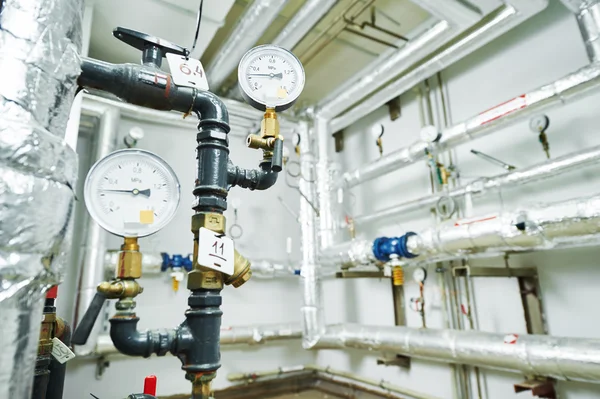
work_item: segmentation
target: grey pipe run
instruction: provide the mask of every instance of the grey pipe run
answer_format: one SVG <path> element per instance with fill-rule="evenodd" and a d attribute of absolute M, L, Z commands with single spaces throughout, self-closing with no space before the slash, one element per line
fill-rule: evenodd
<path fill-rule="evenodd" d="M 487 178 L 480 178 L 460 187 L 442 193 L 430 195 L 423 197 L 365 215 L 360 215 L 353 218 L 353 222 L 357 225 L 370 223 L 389 218 L 397 217 L 421 209 L 430 208 L 447 199 L 457 200 L 467 195 L 481 195 L 490 190 L 500 189 L 504 187 L 512 187 L 548 178 L 580 168 L 600 163 L 600 145 L 588 149 L 536 164 L 532 166 L 496 176 Z"/>
<path fill-rule="evenodd" d="M 422 359 L 519 372 L 533 376 L 544 376 L 564 380 L 574 380 L 598 383 L 600 379 L 600 340 L 592 339 L 555 337 L 543 335 L 502 334 L 473 331 L 422 329 L 403 327 L 364 326 L 352 324 L 328 325 L 326 333 L 319 339 L 314 348 L 325 349 L 355 348 L 371 351 L 385 351 Z"/>
<path fill-rule="evenodd" d="M 448 128 L 444 129 L 438 142 L 431 145 L 422 141 L 418 141 L 407 147 L 402 148 L 355 170 L 344 174 L 341 185 L 352 187 L 409 165 L 426 158 L 426 151 L 438 152 L 450 149 L 476 138 L 482 137 L 499 129 L 504 128 L 553 106 L 561 105 L 582 97 L 596 90 L 600 85 L 600 64 L 591 64 L 554 82 L 517 97 L 509 101 Z"/>
<path fill-rule="evenodd" d="M 574 12 L 581 32 L 590 62 L 596 62 L 600 60 L 600 0 L 560 0 L 564 5 L 572 11 Z"/>

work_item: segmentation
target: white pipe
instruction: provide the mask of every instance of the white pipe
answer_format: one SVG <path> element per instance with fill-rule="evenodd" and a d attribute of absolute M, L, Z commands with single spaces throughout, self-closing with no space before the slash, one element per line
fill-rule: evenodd
<path fill-rule="evenodd" d="M 254 0 L 247 8 L 234 29 L 230 35 L 206 68 L 207 76 L 212 91 L 217 92 L 230 74 L 234 71 L 245 52 L 251 48 L 260 38 L 272 23 L 289 0 Z"/>
<path fill-rule="evenodd" d="M 584 41 L 584 43 L 590 62 L 596 62 L 600 60 L 600 0 L 560 0 L 576 14 L 576 18 Z"/>
<path fill-rule="evenodd" d="M 341 130 L 365 116 L 392 99 L 407 91 L 423 80 L 451 65 L 544 9 L 547 5 L 547 0 L 513 0 L 489 14 L 476 25 L 477 29 L 468 30 L 426 57 L 419 65 L 407 71 L 398 79 L 373 95 L 360 104 L 350 109 L 343 115 L 331 120 L 331 128 L 334 133 Z M 353 104 L 365 96 L 358 95 Z"/>
<path fill-rule="evenodd" d="M 368 214 L 353 217 L 353 222 L 357 225 L 365 224 L 400 216 L 421 209 L 434 207 L 441 200 L 448 198 L 457 200 L 467 195 L 481 195 L 490 190 L 500 189 L 504 187 L 512 187 L 548 178 L 580 168 L 598 164 L 600 160 L 600 145 L 588 149 L 537 164 L 493 177 L 477 179 L 465 185 L 449 191 L 423 197 Z"/>
<path fill-rule="evenodd" d="M 434 0 L 410 0 L 434 16 L 442 20 L 445 20 L 452 24 L 457 26 L 468 27 L 477 22 L 482 17 L 478 13 L 464 4 L 457 0 L 448 0 L 444 1 Z"/>
<path fill-rule="evenodd" d="M 306 35 L 330 10 L 337 2 L 337 0 L 308 0 L 295 15 L 272 42 L 273 44 L 287 49 L 291 51 Z"/>
<path fill-rule="evenodd" d="M 600 64 L 591 64 L 554 82 L 543 86 L 513 99 L 443 130 L 440 140 L 434 145 L 419 141 L 400 149 L 361 167 L 353 171 L 345 173 L 343 177 L 343 185 L 351 187 L 407 166 L 425 158 L 425 150 L 436 152 L 450 149 L 476 138 L 484 136 L 497 130 L 508 126 L 556 105 L 561 105 L 582 97 L 588 94 L 600 86 Z"/>
<path fill-rule="evenodd" d="M 428 360 L 520 372 L 530 376 L 545 376 L 563 380 L 574 380 L 598 383 L 600 379 L 600 340 L 594 339 L 556 337 L 542 335 L 502 334 L 474 331 L 444 330 L 381 326 L 365 326 L 350 324 L 328 326 L 326 334 L 320 339 L 314 348 L 354 348 L 372 351 L 385 351 Z"/>

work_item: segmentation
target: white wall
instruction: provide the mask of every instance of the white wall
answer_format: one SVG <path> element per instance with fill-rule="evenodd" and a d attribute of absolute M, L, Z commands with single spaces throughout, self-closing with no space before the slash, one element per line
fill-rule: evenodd
<path fill-rule="evenodd" d="M 150 150 L 161 156 L 173 167 L 181 183 L 182 197 L 180 207 L 173 221 L 156 235 L 141 240 L 141 251 L 177 253 L 186 255 L 192 251 L 193 237 L 190 230 L 193 197 L 192 192 L 195 175 L 195 130 L 148 124 L 123 119 L 119 127 L 121 135 L 125 134 L 134 126 L 141 126 L 147 134 L 138 147 Z M 238 223 L 244 228 L 244 235 L 235 243 L 238 250 L 250 259 L 273 259 L 283 262 L 287 260 L 286 237 L 292 237 L 294 250 L 290 259 L 297 262 L 299 258 L 299 226 L 292 216 L 281 206 L 276 197 L 281 196 L 294 207 L 300 201 L 295 190 L 287 188 L 282 178 L 272 189 L 264 192 L 232 188 L 229 198 L 238 197 L 243 206 L 238 212 Z M 92 393 L 101 398 L 120 398 L 134 392 L 141 392 L 144 377 L 152 373 L 158 376 L 158 395 L 190 393 L 191 385 L 185 378 L 179 360 L 172 356 L 161 358 L 141 359 L 119 356 L 110 358 L 110 366 L 100 381 L 95 378 L 96 361 L 92 359 L 76 359 L 69 363 L 64 398 L 79 398 Z M 298 279 L 281 280 L 262 280 L 254 278 L 240 288 L 226 287 L 223 291 L 223 326 L 236 326 L 282 322 L 297 322 L 301 301 Z M 234 348 L 222 347 L 222 365 L 214 387 L 223 387 L 226 383 L 226 374 L 233 372 L 245 372 L 314 362 L 315 354 L 301 350 L 300 340 L 261 346 Z M 184 312 L 187 307 L 188 292 L 183 281 L 179 292 L 174 293 L 171 288 L 170 278 L 166 275 L 146 276 L 139 280 L 145 292 L 137 298 L 136 312 L 140 318 L 139 328 L 172 328 L 184 321 Z M 244 137 L 234 131 L 230 138 L 231 157 L 239 166 L 256 167 L 262 152 L 245 148 Z M 112 236 L 109 241 L 112 248 L 118 248 L 120 240 Z M 233 223 L 233 212 L 227 211 L 228 226 Z"/>
<path fill-rule="evenodd" d="M 532 89 L 553 81 L 587 64 L 587 59 L 575 20 L 556 0 L 552 0 L 547 10 L 443 72 L 446 81 L 452 120 L 458 122 Z M 600 338 L 598 320 L 593 317 L 600 294 L 596 287 L 600 278 L 600 270 L 597 266 L 600 247 L 510 256 L 510 265 L 537 266 L 549 331 L 551 335 Z M 390 123 L 387 108 L 382 108 L 345 130 L 345 150 L 336 157 L 347 171 L 377 158 L 379 154 L 369 128 L 377 122 L 385 125 L 384 146 L 386 154 L 416 141 L 420 127 L 419 108 L 415 93 L 411 92 L 402 96 L 402 117 Z M 329 351 L 319 351 L 319 364 L 351 371 L 446 398 L 451 398 L 450 366 L 413 359 L 410 371 L 375 365 L 378 353 Z M 325 282 L 326 319 L 328 323 L 353 322 L 376 325 L 394 325 L 389 281 L 355 280 Z M 543 161 L 545 156 L 535 134 L 529 130 L 527 120 L 516 125 L 459 147 L 455 152 L 464 183 L 475 177 L 501 174 L 503 170 L 476 157 L 468 152 L 473 148 L 520 167 Z M 503 191 L 501 197 L 497 193 L 474 199 L 473 215 L 538 201 L 556 201 L 599 192 L 597 168 L 591 167 L 543 182 Z M 351 189 L 354 215 L 362 214 L 426 195 L 430 192 L 429 173 L 424 161 Z M 600 117 L 597 107 L 600 94 L 547 112 L 552 122 L 548 131 L 551 155 L 556 157 L 600 143 L 598 132 Z M 502 278 L 484 279 L 474 279 L 475 300 L 479 329 L 486 331 L 526 333 L 525 325 L 516 281 Z M 417 231 L 430 225 L 432 221 L 426 210 L 357 229 L 358 236 L 371 239 L 381 235 L 400 235 L 407 231 Z M 485 370 L 486 387 L 484 398 L 505 399 L 516 397 L 530 397 L 531 393 L 514 394 L 513 384 L 524 380 L 522 375 Z M 428 327 L 443 328 L 439 288 L 436 282 L 434 267 L 430 267 L 425 296 Z M 600 385 L 560 381 L 558 387 L 562 399 L 588 399 L 600 397 Z M 406 298 L 418 296 L 418 287 L 407 277 Z M 408 326 L 421 327 L 419 314 L 408 310 Z M 504 259 L 474 260 L 471 265 L 502 265 Z"/>

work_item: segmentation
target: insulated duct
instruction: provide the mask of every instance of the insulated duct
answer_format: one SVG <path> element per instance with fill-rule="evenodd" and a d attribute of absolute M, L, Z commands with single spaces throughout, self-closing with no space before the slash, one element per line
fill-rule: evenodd
<path fill-rule="evenodd" d="M 308 0 L 293 17 L 273 41 L 272 44 L 285 48 L 291 51 L 306 35 L 330 10 L 337 2 L 337 0 Z"/>
<path fill-rule="evenodd" d="M 73 189 L 77 175 L 77 156 L 63 141 L 68 117 L 76 86 L 75 82 L 79 72 L 78 52 L 81 47 L 82 2 L 75 0 L 3 0 L 0 12 L 0 74 L 5 77 L 0 86 L 0 344 L 0 398 L 30 399 L 45 295 L 45 291 L 62 280 L 62 269 L 68 258 L 74 201 Z"/>
<path fill-rule="evenodd" d="M 250 49 L 260 38 L 272 23 L 289 0 L 254 0 L 247 8 L 234 29 L 206 68 L 206 74 L 213 92 L 217 92 L 227 78 L 236 68 L 240 60 L 246 51 Z"/>
<path fill-rule="evenodd" d="M 600 145 L 588 149 L 543 162 L 526 168 L 520 169 L 493 177 L 477 179 L 467 184 L 445 192 L 429 195 L 369 214 L 356 216 L 352 219 L 356 226 L 406 214 L 421 209 L 430 208 L 447 199 L 457 200 L 467 195 L 482 195 L 491 190 L 497 190 L 507 187 L 513 187 L 555 176 L 583 167 L 598 164 L 600 160 Z"/>
<path fill-rule="evenodd" d="M 505 4 L 492 12 L 475 25 L 425 57 L 423 60 L 406 69 L 401 77 L 377 92 L 360 104 L 350 109 L 343 115 L 331 120 L 331 131 L 336 132 L 348 126 L 399 95 L 407 91 L 420 82 L 454 63 L 546 8 L 548 0 L 510 0 Z M 360 99 L 365 98 L 366 93 L 357 92 L 356 97 L 352 102 L 345 102 L 339 105 L 338 109 L 347 109 L 349 104 L 357 103 Z M 332 105 L 326 105 L 323 109 L 329 109 Z M 337 116 L 328 113 L 326 115 Z"/>
<path fill-rule="evenodd" d="M 444 362 L 521 372 L 529 376 L 544 376 L 564 380 L 573 380 L 597 383 L 600 379 L 600 340 L 576 338 L 555 337 L 544 335 L 501 334 L 473 331 L 422 329 L 399 327 L 365 326 L 350 324 L 329 326 L 325 335 L 321 337 L 315 348 L 354 348 L 372 351 L 383 351 L 440 362 Z"/>
<path fill-rule="evenodd" d="M 439 140 L 435 145 L 430 145 L 422 141 L 418 141 L 378 159 L 355 170 L 344 174 L 342 184 L 348 187 L 352 187 L 426 158 L 425 150 L 438 152 L 450 149 L 476 138 L 481 137 L 536 114 L 553 106 L 564 104 L 582 97 L 596 89 L 600 86 L 600 64 L 591 64 L 554 82 L 517 97 L 513 99 L 443 130 Z"/>
<path fill-rule="evenodd" d="M 561 0 L 563 4 L 573 12 L 574 12 L 583 38 L 587 54 L 590 62 L 596 62 L 600 60 L 600 0 Z"/>

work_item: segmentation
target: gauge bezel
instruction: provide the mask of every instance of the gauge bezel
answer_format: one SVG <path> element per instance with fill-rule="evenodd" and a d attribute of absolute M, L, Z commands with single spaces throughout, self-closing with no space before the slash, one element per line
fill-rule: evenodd
<path fill-rule="evenodd" d="M 247 103 L 259 110 L 264 111 L 268 108 L 273 108 L 278 112 L 283 111 L 291 107 L 297 100 L 300 96 L 304 88 L 305 82 L 305 73 L 303 65 L 297 57 L 290 51 L 282 47 L 270 44 L 254 47 L 244 54 L 238 65 L 238 86 L 242 96 Z M 276 104 L 267 104 L 262 102 L 263 100 L 252 95 L 252 90 L 247 90 L 249 86 L 246 79 L 246 72 L 248 68 L 248 63 L 257 58 L 256 54 L 261 52 L 271 54 L 275 53 L 288 61 L 292 67 L 296 70 L 298 82 L 293 93 L 290 93 L 287 98 L 281 100 L 281 102 Z"/>
<path fill-rule="evenodd" d="M 181 187 L 177 176 L 172 168 L 164 159 L 152 152 L 135 148 L 137 149 L 123 149 L 115 151 L 111 153 L 94 163 L 88 172 L 84 184 L 84 201 L 88 212 L 94 221 L 109 233 L 122 237 L 145 237 L 154 234 L 166 226 L 174 217 L 180 205 L 181 193 Z M 168 179 L 172 179 L 175 183 L 176 199 L 175 207 L 171 206 L 170 213 L 159 222 L 151 225 L 147 229 L 142 232 L 135 233 L 131 231 L 127 231 L 123 228 L 116 228 L 106 221 L 98 211 L 94 200 L 91 200 L 93 187 L 92 183 L 96 173 L 108 163 L 112 163 L 119 158 L 133 155 L 141 156 L 145 162 L 155 164 L 162 169 L 166 174 Z"/>

